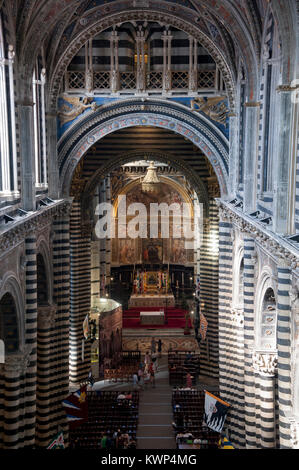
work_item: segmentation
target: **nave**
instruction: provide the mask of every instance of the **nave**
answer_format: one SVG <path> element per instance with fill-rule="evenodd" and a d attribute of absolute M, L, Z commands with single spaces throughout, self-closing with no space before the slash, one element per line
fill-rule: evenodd
<path fill-rule="evenodd" d="M 89 410 L 87 423 L 77 427 L 71 434 L 71 448 L 96 450 L 102 448 L 101 443 L 103 436 L 107 435 L 110 440 L 108 448 L 113 449 L 193 449 L 215 449 L 219 448 L 220 434 L 211 431 L 203 424 L 204 402 L 204 389 L 217 394 L 219 389 L 217 381 L 207 379 L 199 375 L 196 379 L 192 388 L 186 386 L 186 372 L 183 380 L 170 380 L 169 371 L 173 366 L 172 359 L 169 360 L 168 355 L 164 354 L 161 358 L 157 359 L 157 371 L 155 375 L 155 387 L 149 382 L 143 380 L 137 383 L 141 385 L 133 386 L 132 376 L 128 382 L 112 379 L 96 382 L 87 393 Z M 102 402 L 106 410 L 104 414 L 100 402 Z M 116 399 L 122 395 L 128 398 Z M 185 357 L 188 352 L 180 354 Z M 123 399 L 126 403 L 119 404 Z M 97 422 L 95 425 L 95 418 L 97 414 Z M 106 413 L 107 418 L 103 418 Z"/>
<path fill-rule="evenodd" d="M 152 420 L 144 411 L 154 405 L 147 396 L 151 389 L 136 391 L 138 398 L 125 406 L 123 416 L 115 412 L 116 396 L 98 397 L 83 388 L 90 376 L 107 387 L 132 389 L 136 366 L 133 355 L 139 353 L 142 361 L 153 343 L 161 341 L 163 357 L 179 352 L 169 363 L 169 381 L 158 375 L 159 384 L 151 390 L 165 411 L 166 422 L 157 421 L 157 434 L 166 445 L 176 445 L 169 427 L 172 387 L 206 387 L 204 403 L 216 416 L 208 420 L 235 449 L 299 449 L 299 42 L 299 0 L 0 0 L 0 450 L 51 449 L 58 443 L 67 450 L 71 444 L 72 424 L 85 414 L 90 393 L 91 413 L 90 446 L 99 445 L 99 435 L 128 418 L 129 427 L 120 440 L 125 447 L 131 430 L 132 446 L 154 445 Z M 189 416 L 189 403 L 203 413 L 202 394 L 182 395 L 183 416 L 176 412 L 179 428 L 189 421 L 193 433 L 202 428 L 202 416 Z M 192 350 L 200 359 L 187 376 L 181 356 Z M 210 393 L 208 385 L 218 384 Z M 198 435 L 194 440 L 210 440 Z"/>

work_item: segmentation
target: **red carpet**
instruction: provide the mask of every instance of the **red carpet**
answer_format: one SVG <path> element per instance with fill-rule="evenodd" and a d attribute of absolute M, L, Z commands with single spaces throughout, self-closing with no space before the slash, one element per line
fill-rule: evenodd
<path fill-rule="evenodd" d="M 153 329 L 151 328 L 164 329 L 170 328 L 175 329 L 184 329 L 186 324 L 185 317 L 186 311 L 181 309 L 173 308 L 167 308 L 167 312 L 164 308 L 165 318 L 167 318 L 167 324 L 161 325 L 144 325 L 140 324 L 140 311 L 145 312 L 155 311 L 159 311 L 159 308 L 155 307 L 146 307 L 142 308 L 138 307 L 139 308 L 132 308 L 128 310 L 123 312 L 123 328 L 128 328 L 132 329 L 136 328 Z M 191 328 L 191 324 L 189 321 L 189 325 Z"/>

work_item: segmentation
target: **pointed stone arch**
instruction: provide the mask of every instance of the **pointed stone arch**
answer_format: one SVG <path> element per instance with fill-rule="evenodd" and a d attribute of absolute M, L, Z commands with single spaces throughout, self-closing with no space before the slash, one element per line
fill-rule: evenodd
<path fill-rule="evenodd" d="M 222 197 L 228 195 L 228 176 L 229 146 L 226 137 L 206 118 L 198 113 L 194 113 L 183 106 L 157 100 L 129 100 L 125 102 L 117 102 L 112 105 L 101 108 L 90 117 L 89 116 L 79 120 L 63 137 L 59 143 L 60 188 L 63 196 L 68 196 L 74 171 L 86 152 L 97 142 L 107 135 L 124 128 L 140 126 L 148 126 L 164 128 L 180 135 L 189 140 L 205 154 L 213 167 L 219 183 Z"/>

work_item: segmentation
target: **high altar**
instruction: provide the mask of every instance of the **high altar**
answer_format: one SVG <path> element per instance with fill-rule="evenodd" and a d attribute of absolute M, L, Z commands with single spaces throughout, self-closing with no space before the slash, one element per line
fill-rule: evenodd
<path fill-rule="evenodd" d="M 138 271 L 135 276 L 134 285 L 134 292 L 129 301 L 129 308 L 136 307 L 175 307 L 175 300 L 170 288 L 170 278 L 168 272 L 156 271 L 140 272 Z"/>

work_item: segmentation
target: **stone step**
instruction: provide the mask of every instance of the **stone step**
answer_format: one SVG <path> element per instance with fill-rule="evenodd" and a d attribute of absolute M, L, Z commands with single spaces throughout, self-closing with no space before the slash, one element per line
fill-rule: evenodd
<path fill-rule="evenodd" d="M 155 413 L 151 414 L 144 414 L 140 415 L 139 420 L 139 425 L 137 426 L 150 425 L 156 425 L 165 424 L 166 422 L 170 423 L 172 419 L 172 415 L 169 413 Z"/>
<path fill-rule="evenodd" d="M 160 437 L 152 437 L 148 438 L 144 437 L 140 437 L 138 441 L 138 449 L 150 449 L 154 450 L 159 449 L 176 449 L 176 446 L 175 439 L 170 437 L 164 437 L 158 436 Z"/>
<path fill-rule="evenodd" d="M 156 436 L 174 438 L 174 434 L 172 426 L 160 424 L 160 425 L 153 424 L 151 425 L 138 425 L 138 438 L 141 437 L 158 437 Z"/>

